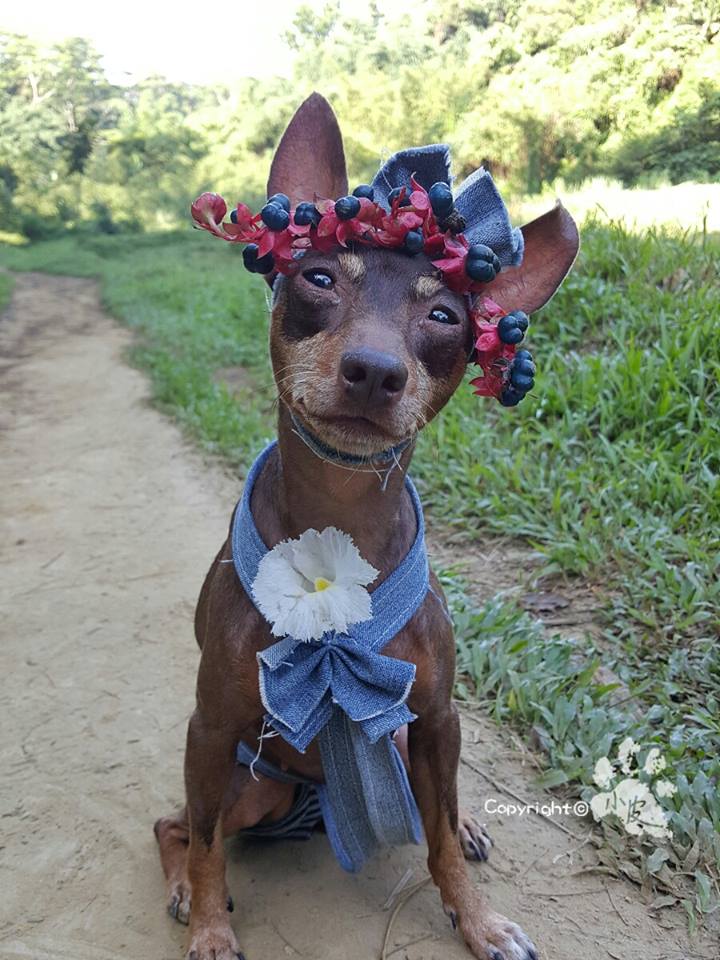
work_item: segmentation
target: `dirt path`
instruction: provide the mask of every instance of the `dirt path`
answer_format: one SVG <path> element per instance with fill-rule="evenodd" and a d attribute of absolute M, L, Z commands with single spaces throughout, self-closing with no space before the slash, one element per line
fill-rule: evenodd
<path fill-rule="evenodd" d="M 121 361 L 131 336 L 101 313 L 95 286 L 85 280 L 19 275 L 12 305 L 0 324 L 2 453 L 0 457 L 3 521 L 0 555 L 2 586 L 2 724 L 0 957 L 40 960 L 180 960 L 185 931 L 164 915 L 162 881 L 150 824 L 182 800 L 181 767 L 185 723 L 192 703 L 197 654 L 191 631 L 191 614 L 202 576 L 222 538 L 240 485 L 190 451 L 175 427 L 148 406 L 144 378 Z M 589 849 L 537 816 L 486 816 L 497 843 L 492 864 L 471 868 L 498 908 L 524 925 L 548 960 L 655 960 L 718 956 L 705 938 L 688 945 L 681 912 L 662 914 L 662 926 L 650 917 L 635 887 L 576 872 L 591 860 Z M 233 916 L 248 960 L 302 957 L 318 960 L 372 960 L 378 956 L 388 915 L 382 905 L 410 866 L 416 879 L 424 875 L 422 850 L 406 848 L 380 857 L 359 877 L 344 875 L 332 858 L 323 836 L 306 844 L 230 846 L 230 885 L 238 908 Z M 481 811 L 485 798 L 507 801 L 473 766 L 530 799 L 537 796 L 512 744 L 483 718 L 467 716 L 461 789 L 467 802 Z M 395 925 L 390 948 L 396 960 L 460 960 L 468 956 L 452 931 L 433 889 L 426 888 L 405 906 Z M 558 822 L 584 837 L 588 824 L 565 817 Z"/>

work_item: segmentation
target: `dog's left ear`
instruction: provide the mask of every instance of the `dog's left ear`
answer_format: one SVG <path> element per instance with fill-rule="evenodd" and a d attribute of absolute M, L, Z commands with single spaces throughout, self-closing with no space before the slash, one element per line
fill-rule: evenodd
<path fill-rule="evenodd" d="M 523 260 L 521 266 L 504 268 L 494 281 L 487 284 L 483 291 L 507 311 L 519 309 L 530 315 L 550 300 L 573 265 L 579 248 L 579 234 L 573 218 L 558 200 L 554 208 L 521 228 L 525 242 Z"/>
<path fill-rule="evenodd" d="M 313 201 L 316 196 L 334 200 L 347 194 L 348 184 L 342 137 L 334 112 L 326 99 L 314 92 L 297 110 L 284 133 L 273 158 L 267 187 L 268 197 L 277 192 L 288 194 L 293 205 L 303 201 Z"/>

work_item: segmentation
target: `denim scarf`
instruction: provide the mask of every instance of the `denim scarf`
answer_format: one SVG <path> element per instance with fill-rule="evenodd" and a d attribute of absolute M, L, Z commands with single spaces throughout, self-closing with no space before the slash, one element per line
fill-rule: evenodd
<path fill-rule="evenodd" d="M 419 814 L 401 758 L 391 737 L 395 729 L 416 719 L 406 703 L 415 675 L 415 664 L 385 656 L 379 651 L 405 626 L 423 602 L 430 586 L 422 509 L 414 486 L 407 477 L 405 482 L 415 510 L 417 526 L 416 539 L 399 567 L 372 592 L 372 619 L 350 627 L 345 635 L 330 631 L 317 641 L 300 641 L 288 636 L 257 654 L 261 696 L 267 724 L 301 753 L 318 737 L 325 783 L 316 785 L 327 833 L 339 861 L 346 870 L 357 871 L 379 846 L 421 842 L 422 834 Z M 250 508 L 253 487 L 268 457 L 277 445 L 275 441 L 263 451 L 252 466 L 232 525 L 232 552 L 235 569 L 250 599 L 260 560 L 269 551 L 256 529 Z M 241 745 L 240 760 L 247 762 L 247 745 Z"/>

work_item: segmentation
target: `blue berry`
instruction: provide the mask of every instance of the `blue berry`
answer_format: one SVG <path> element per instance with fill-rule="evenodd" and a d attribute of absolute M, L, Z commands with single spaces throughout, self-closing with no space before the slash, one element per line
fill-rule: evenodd
<path fill-rule="evenodd" d="M 523 333 L 527 331 L 529 324 L 528 316 L 522 311 L 516 310 L 509 313 L 508 316 L 515 317 L 517 325 Z"/>
<path fill-rule="evenodd" d="M 493 266 L 495 273 L 499 273 L 501 269 L 501 265 L 499 259 L 491 248 L 483 244 L 477 243 L 471 245 L 468 254 L 468 259 L 473 260 L 478 260 L 490 263 Z"/>
<path fill-rule="evenodd" d="M 501 341 L 507 344 L 516 344 L 522 341 L 524 337 L 524 332 L 520 328 L 517 321 L 517 317 L 512 314 L 500 318 L 498 325 L 498 334 Z"/>
<path fill-rule="evenodd" d="M 270 273 L 274 268 L 274 260 L 271 252 L 260 258 L 258 256 L 258 245 L 250 242 L 243 250 L 243 261 L 246 268 L 249 272 L 264 274 Z"/>
<path fill-rule="evenodd" d="M 407 195 L 408 193 L 407 189 L 403 187 L 395 187 L 388 195 L 388 202 L 391 203 L 398 199 L 403 191 L 405 195 L 400 201 L 399 206 L 401 207 L 408 206 L 412 203 Z"/>
<path fill-rule="evenodd" d="M 289 226 L 290 220 L 289 212 L 279 205 L 273 202 L 269 202 L 261 209 L 261 216 L 264 223 L 270 230 L 277 231 L 281 231 L 285 229 Z"/>
<path fill-rule="evenodd" d="M 445 219 L 452 213 L 454 206 L 452 192 L 449 185 L 443 182 L 438 182 L 432 185 L 428 193 L 432 209 L 435 216 L 441 220 Z"/>
<path fill-rule="evenodd" d="M 315 205 L 309 202 L 302 202 L 297 207 L 294 214 L 294 221 L 296 225 L 302 225 L 317 224 L 321 218 L 321 216 Z"/>
<path fill-rule="evenodd" d="M 230 216 L 231 221 L 233 224 L 237 224 L 237 216 L 238 218 L 237 209 L 235 208 L 231 211 Z"/>
<path fill-rule="evenodd" d="M 406 233 L 404 244 L 407 251 L 413 255 L 420 253 L 424 247 L 424 238 L 422 232 L 419 230 L 413 230 Z"/>
<path fill-rule="evenodd" d="M 347 221 L 358 215 L 361 208 L 360 202 L 358 198 L 353 196 L 346 196 L 335 201 L 335 213 L 340 220 Z"/>
<path fill-rule="evenodd" d="M 516 352 L 513 362 L 513 368 L 519 372 L 531 377 L 535 375 L 536 371 L 536 367 L 533 361 L 531 353 L 527 350 L 523 349 Z"/>
<path fill-rule="evenodd" d="M 482 282 L 488 282 L 494 279 L 501 269 L 500 261 L 491 248 L 483 244 L 476 243 L 470 246 L 466 261 L 466 273 L 474 280 Z"/>
<path fill-rule="evenodd" d="M 373 187 L 367 184 L 359 184 L 353 191 L 353 196 L 360 198 L 365 198 L 371 201 L 374 201 L 374 191 Z"/>
<path fill-rule="evenodd" d="M 524 393 L 526 393 L 533 389 L 535 382 L 533 377 L 526 374 L 513 368 L 511 372 L 511 386 L 517 391 Z"/>
<path fill-rule="evenodd" d="M 290 213 L 290 201 L 288 196 L 282 193 L 276 193 L 268 199 L 268 203 L 274 203 L 286 210 L 286 212 Z"/>
<path fill-rule="evenodd" d="M 521 374 L 529 377 L 533 377 L 537 371 L 534 363 L 526 361 L 520 361 L 514 360 L 514 368 Z"/>
<path fill-rule="evenodd" d="M 516 406 L 523 398 L 523 394 L 515 391 L 512 387 L 507 387 L 503 389 L 500 398 L 500 403 L 506 407 Z"/>
<path fill-rule="evenodd" d="M 467 275 L 473 280 L 477 282 L 490 282 L 495 278 L 496 272 L 492 264 L 480 259 L 471 259 L 467 257 L 465 267 Z"/>

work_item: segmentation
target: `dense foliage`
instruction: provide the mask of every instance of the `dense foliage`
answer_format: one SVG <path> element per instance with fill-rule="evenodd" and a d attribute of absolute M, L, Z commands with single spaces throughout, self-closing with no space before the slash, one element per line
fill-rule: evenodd
<path fill-rule="evenodd" d="M 457 174 L 464 174 L 484 162 L 516 191 L 532 193 L 559 176 L 572 183 L 599 172 L 632 183 L 644 180 L 720 179 L 720 0 L 502 0 L 427 0 L 417 3 L 412 17 L 384 13 L 372 2 L 364 19 L 347 18 L 330 2 L 322 14 L 302 8 L 287 35 L 288 55 L 294 56 L 293 76 L 260 82 L 246 78 L 226 87 L 194 87 L 154 78 L 132 87 L 115 87 L 105 77 L 99 56 L 85 40 L 74 39 L 45 50 L 24 36 L 0 37 L 0 211 L 4 226 L 36 239 L 60 228 L 90 221 L 109 233 L 121 227 L 168 227 L 186 215 L 188 197 L 208 188 L 254 200 L 262 194 L 271 152 L 284 126 L 302 97 L 315 87 L 328 96 L 340 116 L 353 180 L 364 180 L 375 171 L 379 155 L 411 144 L 445 140 L 453 145 Z"/>

